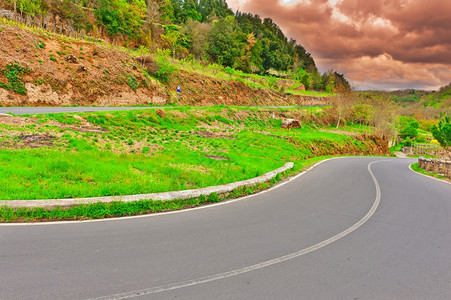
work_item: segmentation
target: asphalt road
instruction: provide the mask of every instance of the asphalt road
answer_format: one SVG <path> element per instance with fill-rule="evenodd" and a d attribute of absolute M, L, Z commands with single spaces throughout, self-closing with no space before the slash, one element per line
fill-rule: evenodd
<path fill-rule="evenodd" d="M 138 109 L 159 109 L 168 107 L 159 107 L 153 106 L 151 107 L 0 107 L 0 114 L 9 114 L 11 113 L 15 115 L 34 114 L 60 113 L 88 112 L 113 111 L 137 110 Z"/>
<path fill-rule="evenodd" d="M 49 225 L 17 226 L 0 226 L 0 299 L 171 299 L 175 298 L 186 299 L 449 299 L 451 292 L 451 185 L 416 174 L 407 168 L 414 160 L 387 158 L 344 158 L 326 161 L 305 174 L 279 187 L 255 196 L 215 206 L 175 213 L 106 221 Z"/>
<path fill-rule="evenodd" d="M 90 112 L 113 111 L 139 110 L 142 109 L 161 109 L 171 107 L 169 106 L 160 106 L 142 107 L 136 106 L 138 107 L 0 107 L 0 114 L 12 114 L 16 115 L 35 114 L 60 113 Z M 286 108 L 303 107 L 313 107 L 311 106 L 304 106 L 298 105 L 296 106 L 259 106 L 259 108 L 276 109 Z M 326 105 L 324 105 L 314 106 L 317 107 L 322 107 Z"/>

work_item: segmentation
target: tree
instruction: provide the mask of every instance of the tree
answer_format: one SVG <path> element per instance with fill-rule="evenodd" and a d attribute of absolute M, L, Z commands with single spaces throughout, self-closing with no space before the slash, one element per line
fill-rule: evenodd
<path fill-rule="evenodd" d="M 336 89 L 340 90 L 341 89 L 347 90 L 351 90 L 350 84 L 349 83 L 346 79 L 344 75 L 334 71 L 333 74 L 335 78 L 335 85 Z"/>
<path fill-rule="evenodd" d="M 32 16 L 43 15 L 47 13 L 48 9 L 48 7 L 46 3 L 41 0 L 14 0 L 13 2 L 14 6 L 14 10 L 18 9 L 22 15 L 23 14 L 24 14 Z"/>
<path fill-rule="evenodd" d="M 444 118 L 440 120 L 438 126 L 432 126 L 431 131 L 435 139 L 439 142 L 442 147 L 446 148 L 451 146 L 451 127 L 450 118 L 446 115 Z"/>
<path fill-rule="evenodd" d="M 262 57 L 261 59 L 262 49 L 261 42 L 256 39 L 255 35 L 252 31 L 251 33 L 247 34 L 246 44 L 244 48 L 244 52 L 242 57 L 240 59 L 240 69 L 246 72 L 254 73 L 259 71 L 262 67 Z"/>
<path fill-rule="evenodd" d="M 224 0 L 199 0 L 199 12 L 201 13 L 202 17 L 202 22 L 208 22 L 214 18 L 215 17 L 219 17 L 224 18 L 229 15 L 233 15 L 233 13 L 228 7 L 228 3 Z"/>
<path fill-rule="evenodd" d="M 331 70 L 330 70 L 322 76 L 323 82 L 324 87 L 326 92 L 331 93 L 336 91 L 336 84 L 334 72 Z"/>
<path fill-rule="evenodd" d="M 142 34 L 142 19 L 145 15 L 146 7 L 144 0 L 131 0 L 130 3 L 125 0 L 99 0 L 99 8 L 95 9 L 94 11 L 98 19 L 98 22 L 104 25 L 110 35 L 115 35 L 119 34 L 126 35 L 132 39 L 138 39 Z"/>
<path fill-rule="evenodd" d="M 307 90 L 312 88 L 313 82 L 312 76 L 302 68 L 299 68 L 294 75 L 294 79 L 298 80 L 299 81 L 304 85 Z"/>
<path fill-rule="evenodd" d="M 313 85 L 313 89 L 318 91 L 323 90 L 324 90 L 324 85 L 323 83 L 321 74 L 318 71 L 314 71 L 312 74 Z"/>
<path fill-rule="evenodd" d="M 171 23 L 175 21 L 174 10 L 173 3 L 169 0 L 146 0 L 147 12 L 147 22 L 155 22 L 160 21 L 164 22 Z"/>
<path fill-rule="evenodd" d="M 419 128 L 419 123 L 414 117 L 410 117 L 402 116 L 399 119 L 399 126 L 398 124 L 399 132 L 399 136 L 404 139 L 408 138 L 413 139 L 417 137 L 418 135 L 417 129 Z"/>
<path fill-rule="evenodd" d="M 167 25 L 163 28 L 165 28 L 165 34 L 161 35 L 161 38 L 164 43 L 166 48 L 171 50 L 172 54 L 172 57 L 176 57 L 177 52 L 178 52 L 184 48 L 185 48 L 189 47 L 189 43 L 187 38 L 182 31 L 180 26 L 176 25 Z"/>
<path fill-rule="evenodd" d="M 339 89 L 341 90 L 338 90 L 337 94 L 333 96 L 332 101 L 332 111 L 335 116 L 337 120 L 336 128 L 340 128 L 339 127 L 343 119 L 346 123 L 347 119 L 350 114 L 350 109 L 355 103 L 355 99 L 353 94 L 348 90 L 344 89 Z"/>
<path fill-rule="evenodd" d="M 207 40 L 212 27 L 210 23 L 201 23 L 197 21 L 192 20 L 188 20 L 184 26 L 184 31 L 189 40 L 189 49 L 192 55 L 197 59 L 203 59 L 206 55 L 206 50 L 208 46 L 208 42 Z"/>
<path fill-rule="evenodd" d="M 208 39 L 208 47 L 207 52 L 211 59 L 225 66 L 234 67 L 238 67 L 239 59 L 243 54 L 244 48 L 246 44 L 246 37 L 242 32 L 235 19 L 232 15 L 225 18 L 214 21 Z"/>
<path fill-rule="evenodd" d="M 201 22 L 202 20 L 202 16 L 200 12 L 197 10 L 199 10 L 199 6 L 196 0 L 185 0 L 183 4 L 183 9 L 185 13 L 185 18 L 184 23 L 185 21 L 190 19 L 195 20 Z"/>

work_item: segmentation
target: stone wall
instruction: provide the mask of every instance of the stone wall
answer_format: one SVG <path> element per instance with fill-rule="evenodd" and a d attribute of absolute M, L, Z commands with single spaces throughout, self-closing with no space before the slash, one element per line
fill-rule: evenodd
<path fill-rule="evenodd" d="M 418 161 L 419 167 L 427 171 L 442 175 L 443 175 L 448 178 L 451 178 L 451 160 L 446 160 L 423 158 L 419 158 Z"/>

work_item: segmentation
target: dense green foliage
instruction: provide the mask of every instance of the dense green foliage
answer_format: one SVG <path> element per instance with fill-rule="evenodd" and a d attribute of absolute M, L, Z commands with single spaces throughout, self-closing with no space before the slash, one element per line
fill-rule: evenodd
<path fill-rule="evenodd" d="M 143 0 L 134 0 L 130 1 L 124 0 L 98 0 L 98 7 L 94 11 L 100 23 L 106 26 L 108 33 L 111 35 L 121 34 L 126 35 L 133 39 L 139 38 L 141 34 L 143 22 L 142 19 L 145 15 L 146 5 Z"/>
<path fill-rule="evenodd" d="M 431 131 L 434 137 L 437 141 L 439 141 L 440 145 L 446 148 L 447 147 L 451 146 L 451 127 L 450 118 L 446 116 L 439 122 L 438 126 L 432 126 Z"/>
<path fill-rule="evenodd" d="M 43 15 L 47 13 L 49 9 L 49 5 L 50 4 L 45 1 L 41 0 L 7 0 L 10 4 L 15 6 L 16 10 L 22 14 L 26 14 L 32 16 L 36 16 Z"/>
<path fill-rule="evenodd" d="M 168 58 L 163 57 L 159 57 L 155 62 L 158 68 L 154 75 L 155 75 L 156 78 L 162 82 L 168 82 L 170 77 L 175 70 L 174 68 L 167 59 Z"/>
<path fill-rule="evenodd" d="M 269 18 L 262 19 L 256 15 L 238 12 L 234 13 L 230 10 L 225 0 L 61 0 L 7 0 L 9 8 L 26 15 L 42 17 L 49 13 L 57 15 L 76 29 L 82 30 L 92 36 L 103 38 L 106 32 L 111 40 L 118 41 L 123 45 L 136 48 L 145 47 L 154 51 L 161 48 L 169 49 L 173 57 L 181 59 L 199 60 L 232 68 L 248 73 L 261 74 L 284 78 L 291 78 L 300 81 L 307 89 L 324 90 L 330 92 L 351 88 L 343 75 L 332 70 L 322 75 L 319 72 L 311 55 L 293 39 L 288 39 L 277 25 Z"/>
<path fill-rule="evenodd" d="M 399 129 L 399 136 L 404 139 L 407 138 L 413 139 L 417 137 L 418 135 L 419 122 L 413 117 L 400 116 L 399 121 L 399 125 L 398 123 Z"/>

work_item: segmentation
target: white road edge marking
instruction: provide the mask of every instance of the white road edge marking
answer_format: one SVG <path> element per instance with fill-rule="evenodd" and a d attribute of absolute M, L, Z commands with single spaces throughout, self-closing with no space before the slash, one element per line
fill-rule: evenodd
<path fill-rule="evenodd" d="M 448 181 L 433 177 L 434 176 L 428 176 L 430 175 L 423 174 L 412 169 L 412 165 L 413 165 L 414 164 L 409 165 L 409 169 L 413 172 L 422 176 L 426 177 L 430 179 L 434 179 L 434 180 L 449 184 L 451 184 L 451 182 L 448 182 Z"/>
<path fill-rule="evenodd" d="M 205 205 L 197 207 L 192 208 L 173 211 L 157 213 L 148 214 L 135 216 L 127 216 L 114 218 L 98 219 L 93 220 L 71 221 L 40 222 L 32 223 L 0 223 L 0 227 L 29 226 L 43 226 L 56 225 L 73 224 L 103 222 L 111 222 L 116 221 L 137 219 L 155 217 L 167 215 L 183 213 L 204 209 L 225 205 L 240 201 L 254 197 L 273 190 L 278 188 L 300 177 L 314 168 L 319 165 L 327 161 L 331 160 L 347 158 L 346 155 L 342 157 L 335 157 L 323 160 L 317 163 L 316 163 L 300 173 L 268 189 L 255 194 L 234 199 L 228 200 L 213 204 Z"/>
<path fill-rule="evenodd" d="M 371 170 L 371 165 L 378 162 L 383 162 L 389 160 L 378 160 L 368 164 L 368 170 L 372 178 L 376 188 L 376 198 L 371 208 L 365 216 L 352 226 L 328 239 L 309 247 L 293 253 L 263 262 L 250 266 L 222 273 L 212 275 L 204 277 L 156 287 L 111 295 L 88 299 L 89 300 L 116 300 L 125 299 L 143 296 L 192 286 L 227 278 L 260 269 L 296 258 L 324 247 L 344 237 L 359 228 L 373 216 L 379 206 L 381 198 L 381 193 L 379 184 L 375 176 Z"/>

